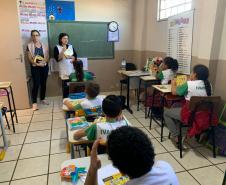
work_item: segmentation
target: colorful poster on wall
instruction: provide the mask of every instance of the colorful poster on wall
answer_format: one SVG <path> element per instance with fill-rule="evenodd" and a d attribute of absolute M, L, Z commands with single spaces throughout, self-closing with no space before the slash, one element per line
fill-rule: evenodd
<path fill-rule="evenodd" d="M 46 0 L 46 15 L 48 20 L 75 20 L 75 5 L 74 0 Z"/>
<path fill-rule="evenodd" d="M 35 29 L 39 31 L 41 35 L 40 39 L 41 37 L 42 42 L 48 45 L 47 27 L 46 16 L 46 11 L 45 0 L 19 0 L 17 1 L 19 14 L 20 30 L 21 34 L 24 53 L 25 54 L 26 49 L 27 45 L 30 40 L 30 32 Z M 26 62 L 27 76 L 28 75 L 29 77 L 30 71 L 30 70 L 28 62 Z M 25 60 L 26 61 L 26 57 Z"/>
<path fill-rule="evenodd" d="M 190 11 L 174 16 L 168 18 L 168 50 L 167 55 L 172 57 L 178 60 L 179 65 L 179 69 L 178 72 L 184 74 L 190 74 L 191 63 L 192 57 L 192 49 L 193 29 L 193 11 Z"/>
<path fill-rule="evenodd" d="M 47 27 L 45 5 L 45 0 L 19 0 L 18 3 L 19 9 L 19 13 L 20 27 L 22 38 L 23 44 L 27 44 L 29 42 L 30 36 L 30 31 L 34 29 L 38 30 L 40 32 L 42 41 L 46 44 L 48 43 L 47 34 Z"/>

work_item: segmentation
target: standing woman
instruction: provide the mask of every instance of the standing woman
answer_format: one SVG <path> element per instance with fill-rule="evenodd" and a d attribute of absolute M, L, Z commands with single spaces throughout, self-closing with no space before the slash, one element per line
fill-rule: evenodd
<path fill-rule="evenodd" d="M 46 83 L 48 75 L 49 68 L 47 63 L 49 58 L 48 50 L 46 46 L 40 41 L 40 32 L 37 30 L 32 30 L 31 33 L 31 42 L 28 44 L 27 49 L 27 53 L 29 61 L 31 65 L 31 72 L 33 83 L 32 95 L 33 111 L 34 111 L 38 110 L 37 101 L 38 91 L 40 86 L 40 97 L 41 103 L 47 105 L 49 104 L 47 100 L 45 100 L 46 88 Z"/>
<path fill-rule="evenodd" d="M 62 85 L 63 97 L 64 98 L 68 97 L 69 91 L 69 89 L 67 85 L 67 82 L 69 82 L 69 75 L 74 71 L 73 66 L 73 62 L 76 62 L 77 60 L 77 54 L 71 44 L 69 44 L 69 35 L 66 33 L 60 33 L 58 39 L 58 45 L 55 46 L 54 51 L 54 57 L 57 62 L 59 62 L 59 74 L 62 81 Z"/>

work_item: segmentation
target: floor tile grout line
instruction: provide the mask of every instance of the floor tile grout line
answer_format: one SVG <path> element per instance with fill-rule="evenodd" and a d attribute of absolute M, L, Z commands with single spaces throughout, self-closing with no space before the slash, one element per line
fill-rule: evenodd
<path fill-rule="evenodd" d="M 49 153 L 48 167 L 47 174 L 47 185 L 49 184 L 49 176 L 50 166 L 51 152 L 52 137 L 53 127 L 53 114 L 52 115 L 51 130 L 50 134 L 50 138 Z M 54 100 L 53 103 L 52 111 L 53 113 L 54 106 Z"/>
<path fill-rule="evenodd" d="M 212 162 L 212 161 L 207 158 L 207 157 L 197 150 L 195 150 L 207 160 L 214 166 L 218 168 L 217 165 L 219 165 Z M 221 169 L 220 171 L 222 171 Z M 216 155 L 216 157 L 217 157 L 217 156 Z M 225 163 L 226 163 L 226 162 L 225 161 Z"/>
<path fill-rule="evenodd" d="M 190 174 L 193 179 L 200 185 L 202 185 L 198 182 L 200 181 L 196 181 L 198 180 L 194 178 L 187 170 L 174 156 L 174 154 L 173 156 L 171 152 L 166 152 L 170 154 L 168 155 L 171 155 L 174 159 L 175 160 L 176 160 L 179 165 L 183 168 L 184 168 L 185 171 Z M 166 147 L 161 144 L 156 137 L 154 137 L 166 151 L 167 151 Z"/>
<path fill-rule="evenodd" d="M 11 178 L 9 182 L 9 185 L 11 184 L 11 182 L 13 179 L 16 169 L 17 165 L 19 161 L 20 156 L 22 152 L 25 141 L 28 133 L 29 127 L 30 127 L 31 121 L 33 117 L 34 111 L 31 117 L 31 118 L 27 131 L 25 135 L 24 140 L 22 144 L 22 147 L 21 148 L 18 156 L 17 159 L 13 172 Z"/>
<path fill-rule="evenodd" d="M 169 153 L 180 165 L 181 166 L 185 169 L 187 173 L 189 173 L 196 182 L 201 185 L 200 182 L 188 171 L 191 170 L 199 169 L 202 168 L 207 167 L 209 166 L 200 167 L 192 169 L 187 170 L 181 163 L 178 159 L 177 161 L 177 159 L 170 151 Z M 156 137 L 155 139 L 166 149 L 166 147 L 164 147 L 161 143 L 161 141 L 160 143 Z M 215 166 L 213 165 L 208 165 L 211 166 Z M 195 148 L 190 148 L 193 149 Z"/>
<path fill-rule="evenodd" d="M 135 119 L 140 123 L 141 123 L 142 127 L 143 128 L 148 131 L 148 133 L 152 135 L 153 137 L 153 139 L 155 139 L 166 149 L 158 140 L 160 137 L 154 137 L 149 131 L 147 127 L 142 124 L 138 119 L 137 117 L 133 116 L 134 118 L 131 119 Z M 50 140 L 47 141 L 50 141 L 50 145 L 53 140 L 58 140 L 65 139 L 67 138 L 52 139 L 50 135 Z M 53 113 L 52 115 L 52 121 L 51 126 L 52 126 L 50 130 L 51 130 L 51 134 L 52 134 L 53 124 Z M 188 171 L 190 171 L 185 169 L 185 171 L 176 172 L 179 173 L 186 172 L 186 171 L 197 181 Z M 21 151 L 20 149 L 21 152 L 23 147 L 24 145 L 25 144 L 31 144 L 29 143 L 23 143 L 21 147 Z M 57 153 L 51 154 L 51 150 L 50 150 L 49 155 L 61 154 L 62 153 Z M 53 172 L 49 173 L 49 169 L 47 175 L 49 174 L 54 174 L 59 172 L 59 171 L 57 172 Z M 163 153 L 169 153 L 173 152 L 175 151 L 171 151 L 165 150 L 168 151 Z M 209 166 L 206 166 L 197 168 L 198 169 L 206 167 L 207 167 Z M 209 165 L 211 166 L 215 166 L 219 164 L 212 164 L 214 165 Z M 29 129 L 28 129 L 26 133 L 31 132 L 33 131 L 29 131 Z M 29 124 L 29 128 L 32 122 L 31 122 L 27 124 Z M 48 182 L 48 176 L 47 178 L 47 184 Z M 46 142 L 44 141 L 38 141 L 41 142 Z M 26 134 L 25 138 L 25 140 L 27 136 Z M 54 129 L 58 129 L 60 128 L 56 128 Z M 50 129 L 46 129 L 44 130 L 48 130 Z M 49 156 L 49 160 L 50 162 L 50 158 Z M 191 169 L 189 170 L 193 170 L 195 169 Z M 211 161 L 208 162 L 212 163 Z M 20 158 L 16 159 L 19 160 L 19 159 Z M 39 142 L 34 142 L 37 143 Z M 18 145 L 13 145 L 16 146 Z M 204 146 L 199 146 L 202 147 Z M 200 147 L 195 147 L 198 148 Z M 64 153 L 66 152 L 61 152 Z M 199 153 L 202 155 L 200 152 Z M 158 153 L 161 154 L 162 154 L 162 153 Z M 206 158 L 205 155 L 204 157 Z M 40 176 L 42 175 L 37 175 Z M 26 177 L 29 178 L 31 177 Z M 200 184 L 199 181 L 198 183 Z M 51 145 L 50 148 L 51 149 Z M 12 181 L 14 181 L 13 179 Z"/>
<path fill-rule="evenodd" d="M 15 179 L 14 179 L 10 182 L 21 180 L 28 179 L 36 177 L 40 177 L 48 174 L 39 174 L 41 175 L 37 175 L 26 177 Z"/>
<path fill-rule="evenodd" d="M 63 138 L 58 138 L 46 140 L 42 140 L 33 142 L 25 143 L 23 144 L 33 144 L 41 142 L 53 141 L 52 140 L 54 141 L 55 140 L 68 139 L 65 137 L 61 137 Z M 21 142 L 20 144 L 12 145 L 10 145 L 10 147 L 13 146 L 23 145 L 22 144 Z M 24 134 L 25 134 L 25 133 L 24 132 Z"/>
<path fill-rule="evenodd" d="M 223 174 L 224 174 L 226 170 L 225 168 L 225 171 L 224 171 L 220 168 L 217 166 L 222 164 L 218 164 L 214 166 L 217 168 L 220 169 L 219 170 L 223 172 Z M 221 163 L 223 164 L 225 163 Z"/>

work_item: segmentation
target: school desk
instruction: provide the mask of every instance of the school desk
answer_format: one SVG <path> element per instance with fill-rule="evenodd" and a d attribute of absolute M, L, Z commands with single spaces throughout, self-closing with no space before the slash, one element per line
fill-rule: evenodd
<path fill-rule="evenodd" d="M 131 78 L 138 78 L 142 76 L 148 76 L 151 74 L 148 72 L 143 71 L 139 70 L 129 71 L 122 70 L 118 70 L 118 73 L 126 77 L 127 81 L 127 98 L 126 96 L 127 101 L 126 105 L 126 109 L 132 114 L 133 112 L 130 107 L 130 82 Z"/>
<path fill-rule="evenodd" d="M 74 138 L 74 134 L 79 130 L 70 130 L 68 123 L 68 121 L 66 121 L 66 125 L 67 133 L 68 143 L 70 146 L 71 158 L 74 159 L 75 157 L 74 146 L 77 147 L 82 145 L 87 146 L 93 143 L 94 142 L 87 139 L 89 138 L 85 137 L 78 139 L 80 140 L 75 140 Z M 123 115 L 124 121 L 125 119 L 128 124 L 128 126 L 132 126 L 131 124 L 125 116 L 124 117 Z M 85 155 L 87 156 L 86 149 L 85 151 Z M 90 124 L 91 126 L 91 123 Z"/>
<path fill-rule="evenodd" d="M 68 110 L 67 106 L 63 104 L 62 109 L 65 113 L 66 115 L 66 119 L 70 117 L 69 116 L 70 114 L 75 112 L 76 111 L 72 111 Z M 64 97 L 63 102 L 66 100 L 71 101 L 69 102 L 73 102 L 72 103 L 77 101 L 78 103 L 83 101 L 84 99 L 85 101 L 85 98 L 79 99 L 75 99 L 65 98 Z M 102 97 L 103 99 L 107 96 L 103 95 L 99 95 L 99 97 Z"/>
<path fill-rule="evenodd" d="M 4 147 L 4 149 L 7 149 L 8 147 L 8 143 L 5 131 L 3 117 L 2 118 L 2 113 L 3 103 L 0 102 L 0 123 L 2 132 Z"/>
<path fill-rule="evenodd" d="M 161 93 L 160 106 L 161 110 L 162 108 L 161 113 L 161 117 L 159 118 L 161 118 L 160 122 L 161 120 L 161 126 L 160 124 L 161 130 L 161 143 L 163 139 L 163 135 L 164 121 L 163 113 L 164 107 L 165 96 L 167 93 L 171 93 L 171 84 L 169 85 L 154 85 L 152 86 L 154 89 L 152 103 L 152 108 L 154 105 L 154 98 L 158 91 L 159 92 Z M 153 114 L 153 111 L 151 111 L 150 120 L 150 129 L 151 127 L 152 120 L 154 121 L 159 125 L 158 121 L 155 118 Z"/>
<path fill-rule="evenodd" d="M 76 112 L 74 111 L 69 110 L 67 106 L 63 104 L 62 106 L 62 110 L 65 112 L 65 116 L 66 120 L 68 118 L 70 118 L 70 116 L 73 112 L 74 113 Z M 80 100 L 81 102 L 84 100 L 86 99 L 84 98 L 77 100 L 79 99 L 77 99 L 64 98 L 63 101 L 63 103 L 66 99 L 67 100 L 73 103 L 73 102 L 77 101 L 79 104 Z"/>
<path fill-rule="evenodd" d="M 137 111 L 139 111 L 139 105 L 141 101 L 140 98 L 141 84 L 144 84 L 145 100 L 144 99 L 145 105 L 145 118 L 147 118 L 147 108 L 146 104 L 147 100 L 147 90 L 148 86 L 155 85 L 153 84 L 158 84 L 159 82 L 159 80 L 154 76 L 150 76 L 151 75 L 147 76 L 144 76 L 140 77 L 139 84 L 138 94 L 137 103 Z"/>
<path fill-rule="evenodd" d="M 62 169 L 70 165 L 74 165 L 78 167 L 85 167 L 87 172 L 88 172 L 88 171 L 90 164 L 90 157 L 85 157 L 81 158 L 73 159 L 65 161 L 61 164 L 61 169 Z M 98 155 L 98 157 L 101 161 L 101 167 L 104 167 L 110 164 L 111 164 L 113 163 L 109 160 L 107 155 L 105 154 L 100 154 L 102 155 Z M 69 182 L 65 181 L 66 180 L 61 179 L 61 184 L 64 185 L 70 185 L 73 183 Z M 81 179 L 80 178 L 76 185 L 84 185 L 84 181 L 83 183 Z"/>
<path fill-rule="evenodd" d="M 167 85 L 154 85 L 152 86 L 154 89 L 152 103 L 152 108 L 154 105 L 154 98 L 158 91 L 159 92 L 161 93 L 160 105 L 161 111 L 161 115 L 160 119 L 161 123 L 160 125 L 161 129 L 161 143 L 163 140 L 163 136 L 164 120 L 164 115 L 163 117 L 164 111 L 165 101 L 167 96 L 169 96 L 171 101 L 178 102 L 176 101 L 180 101 L 185 98 L 183 97 L 172 95 L 171 84 Z M 152 120 L 156 122 L 159 126 L 159 123 L 155 118 L 152 111 L 151 110 L 150 123 L 150 129 L 151 127 Z"/>
<path fill-rule="evenodd" d="M 89 138 L 85 137 L 81 138 L 77 140 L 75 139 L 74 138 L 74 134 L 79 130 L 70 130 L 67 120 L 66 123 L 67 121 L 66 126 L 67 132 L 68 142 L 69 146 L 70 144 L 71 159 L 74 159 L 75 157 L 74 146 L 77 147 L 83 145 L 87 146 L 88 145 L 93 143 L 94 142 L 87 139 Z M 86 149 L 85 151 L 85 156 L 87 156 Z"/>
<path fill-rule="evenodd" d="M 17 124 L 18 122 L 18 120 L 16 110 L 14 98 L 13 93 L 12 87 L 12 83 L 10 82 L 0 82 L 0 90 L 2 89 L 6 91 L 8 100 L 9 108 L 9 110 L 12 122 L 14 134 L 15 132 L 14 117 L 15 114 L 16 122 Z M 13 106 L 13 110 L 12 107 L 10 97 L 10 93 L 11 95 Z"/>

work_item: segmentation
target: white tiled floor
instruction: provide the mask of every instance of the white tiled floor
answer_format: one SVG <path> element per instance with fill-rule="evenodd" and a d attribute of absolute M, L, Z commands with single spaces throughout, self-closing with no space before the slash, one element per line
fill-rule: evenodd
<path fill-rule="evenodd" d="M 16 134 L 6 129 L 10 147 L 8 149 L 4 160 L 0 162 L 0 185 L 59 185 L 61 184 L 59 172 L 61 163 L 65 160 L 70 159 L 70 155 L 66 153 L 66 138 L 64 114 L 61 110 L 62 100 L 59 98 L 50 98 L 50 106 L 41 106 L 39 111 L 34 113 L 30 110 L 19 110 L 18 113 L 19 124 L 16 124 Z M 184 151 L 182 160 L 179 157 L 179 151 L 171 142 L 168 137 L 164 137 L 164 141 L 160 143 L 160 128 L 156 123 L 152 122 L 152 130 L 149 129 L 149 119 L 144 119 L 144 112 L 141 110 L 136 112 L 136 106 L 131 106 L 134 113 L 133 115 L 124 110 L 123 113 L 133 125 L 139 128 L 147 134 L 151 140 L 155 149 L 156 156 L 156 160 L 164 160 L 171 164 L 176 172 L 181 185 L 221 185 L 223 180 L 224 171 L 226 170 L 226 157 L 222 157 L 218 156 L 214 159 L 210 150 L 197 143 L 193 139 L 189 139 L 185 145 L 187 149 Z M 168 136 L 168 131 L 165 127 L 164 132 L 164 136 Z M 0 147 L 2 144 L 2 138 L 0 138 Z M 77 151 L 75 156 L 78 156 Z M 207 174 L 210 174 L 207 179 Z"/>

